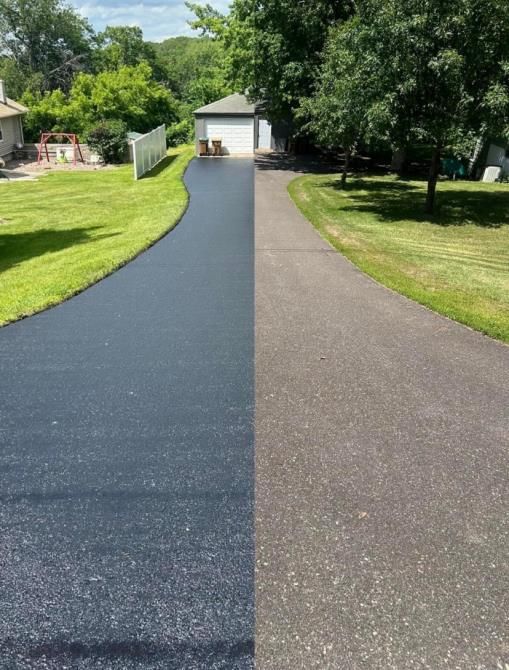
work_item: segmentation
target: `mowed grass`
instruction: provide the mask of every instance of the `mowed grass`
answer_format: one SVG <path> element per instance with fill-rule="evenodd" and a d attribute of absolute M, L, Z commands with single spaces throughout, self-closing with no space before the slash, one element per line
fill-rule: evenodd
<path fill-rule="evenodd" d="M 147 176 L 135 183 L 131 165 L 90 172 L 54 172 L 35 181 L 2 183 L 0 189 L 0 326 L 42 310 L 72 296 L 110 273 L 140 253 L 177 224 L 187 205 L 188 195 L 182 180 L 184 171 L 193 155 L 193 148 L 186 147 L 174 150 Z"/>
<path fill-rule="evenodd" d="M 293 200 L 326 240 L 365 272 L 383 284 L 438 312 L 498 339 L 509 342 L 509 185 L 445 181 L 439 183 L 436 213 L 430 217 L 423 213 L 426 182 L 402 180 L 394 177 L 372 176 L 351 179 L 345 190 L 341 190 L 338 175 L 309 175 L 298 178 L 290 184 L 289 190 Z"/>

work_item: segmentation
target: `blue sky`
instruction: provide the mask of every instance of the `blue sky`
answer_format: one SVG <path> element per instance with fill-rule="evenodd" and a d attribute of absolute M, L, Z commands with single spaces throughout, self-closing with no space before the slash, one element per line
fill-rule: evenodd
<path fill-rule="evenodd" d="M 82 15 L 87 17 L 96 30 L 101 30 L 107 25 L 135 25 L 141 27 L 147 40 L 160 41 L 168 37 L 193 34 L 186 22 L 192 17 L 185 5 L 184 0 L 104 0 L 72 0 L 72 3 Z M 209 4 L 221 11 L 225 11 L 231 0 L 208 0 Z M 199 4 L 206 4 L 204 0 Z"/>

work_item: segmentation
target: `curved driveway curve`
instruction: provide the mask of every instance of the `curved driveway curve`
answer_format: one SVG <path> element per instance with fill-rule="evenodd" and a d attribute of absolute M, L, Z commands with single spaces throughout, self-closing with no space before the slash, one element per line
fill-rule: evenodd
<path fill-rule="evenodd" d="M 251 668 L 253 648 L 253 315 L 253 161 L 193 161 L 185 177 L 192 199 L 184 219 L 171 234 L 112 276 L 60 306 L 0 330 L 0 665 L 4 668 L 165 668 Z"/>

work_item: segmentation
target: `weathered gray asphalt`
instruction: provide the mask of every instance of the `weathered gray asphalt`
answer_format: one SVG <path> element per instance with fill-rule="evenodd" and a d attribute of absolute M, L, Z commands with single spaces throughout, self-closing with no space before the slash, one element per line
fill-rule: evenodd
<path fill-rule="evenodd" d="M 256 654 L 258 670 L 336 669 L 341 670 L 494 669 L 509 661 L 507 578 L 508 523 L 509 349 L 430 312 L 374 283 L 328 247 L 295 209 L 285 190 L 294 173 L 270 169 L 270 160 L 256 174 L 256 497 L 257 615 Z"/>
<path fill-rule="evenodd" d="M 251 668 L 253 664 L 254 612 L 254 490 L 253 415 L 254 407 L 253 160 L 239 161 L 194 161 L 185 177 L 192 196 L 189 210 L 175 231 L 119 272 L 61 306 L 0 330 L 0 669 L 126 668 Z"/>

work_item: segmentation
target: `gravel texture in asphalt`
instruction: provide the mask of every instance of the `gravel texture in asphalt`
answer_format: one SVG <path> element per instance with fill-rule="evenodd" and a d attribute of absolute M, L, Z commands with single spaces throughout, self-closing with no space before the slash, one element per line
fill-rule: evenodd
<path fill-rule="evenodd" d="M 287 183 L 299 174 L 272 159 L 259 159 L 255 183 L 256 305 L 256 504 L 256 667 L 260 670 L 310 670 L 314 668 L 346 670 L 442 670 L 495 670 L 509 663 L 508 542 L 509 348 L 433 313 L 373 282 L 327 245 L 297 211 L 286 192 Z"/>
<path fill-rule="evenodd" d="M 190 207 L 177 229 L 123 269 L 61 306 L 0 330 L 0 667 L 9 669 L 118 668 L 229 668 L 253 668 L 254 622 L 254 500 L 253 423 L 254 400 L 253 160 L 193 161 L 185 178 L 191 194 Z"/>

